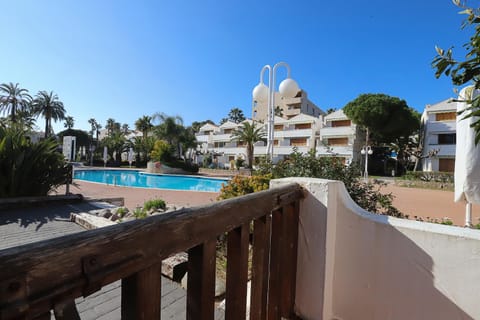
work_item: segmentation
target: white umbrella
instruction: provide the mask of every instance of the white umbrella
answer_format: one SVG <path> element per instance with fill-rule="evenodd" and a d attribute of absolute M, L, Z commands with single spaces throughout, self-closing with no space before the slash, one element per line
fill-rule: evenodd
<path fill-rule="evenodd" d="M 476 120 L 476 117 L 465 118 L 471 111 L 467 110 L 457 116 L 456 131 L 456 138 L 457 142 L 456 146 L 455 171 L 455 202 L 466 201 L 466 209 L 465 226 L 472 226 L 471 211 L 471 204 L 474 203 L 480 204 L 480 145 L 475 145 L 475 130 L 469 126 Z M 465 110 L 469 105 L 461 100 L 471 100 L 480 94 L 479 90 L 475 90 L 472 85 L 461 90 L 459 94 L 459 102 L 457 102 L 457 112 Z"/>
<path fill-rule="evenodd" d="M 133 150 L 132 148 L 129 148 L 128 157 L 129 166 L 131 167 L 133 160 L 134 155 Z"/>
<path fill-rule="evenodd" d="M 106 167 L 106 163 L 108 159 L 108 150 L 107 146 L 104 146 L 104 150 L 103 155 L 104 164 Z"/>

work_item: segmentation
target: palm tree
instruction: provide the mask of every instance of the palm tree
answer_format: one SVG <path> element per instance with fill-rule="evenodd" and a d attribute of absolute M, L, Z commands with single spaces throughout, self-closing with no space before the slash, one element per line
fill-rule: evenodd
<path fill-rule="evenodd" d="M 234 130 L 232 134 L 232 140 L 237 141 L 243 141 L 246 145 L 246 150 L 249 168 L 252 168 L 253 163 L 254 151 L 254 144 L 259 141 L 265 141 L 266 134 L 262 125 L 257 127 L 255 122 L 249 123 L 251 122 L 243 122 L 241 126 Z"/>
<path fill-rule="evenodd" d="M 183 119 L 179 116 L 169 116 L 162 113 L 158 113 L 154 115 L 155 120 L 157 117 L 161 122 L 156 128 L 156 132 L 159 138 L 166 140 L 170 144 L 176 146 L 177 155 L 180 156 L 181 151 L 180 140 L 180 136 L 183 128 Z"/>
<path fill-rule="evenodd" d="M 232 108 L 229 113 L 228 116 L 228 120 L 229 120 L 235 123 L 239 123 L 245 120 L 245 117 L 242 110 L 238 108 Z"/>
<path fill-rule="evenodd" d="M 152 117 L 144 115 L 140 118 L 136 120 L 135 125 L 136 130 L 143 132 L 142 133 L 143 139 L 147 139 L 145 138 L 147 137 L 149 132 L 153 127 L 152 121 Z"/>
<path fill-rule="evenodd" d="M 130 131 L 129 125 L 126 123 L 124 123 L 123 125 L 122 123 L 121 130 L 124 135 L 128 135 Z"/>
<path fill-rule="evenodd" d="M 56 121 L 65 119 L 65 109 L 63 103 L 59 100 L 57 95 L 53 93 L 53 91 L 49 92 L 45 91 L 38 92 L 33 101 L 33 106 L 34 114 L 43 116 L 45 119 L 45 138 L 47 138 L 52 131 L 51 122 L 52 118 L 55 122 Z"/>
<path fill-rule="evenodd" d="M 68 129 L 72 129 L 74 126 L 74 118 L 72 116 L 69 116 L 65 117 L 64 127 Z"/>
<path fill-rule="evenodd" d="M 16 123 L 16 113 L 20 111 L 26 111 L 29 109 L 32 98 L 28 93 L 27 89 L 20 88 L 18 83 L 14 84 L 10 82 L 11 83 L 4 83 L 0 85 L 0 109 L 4 113 L 10 112 L 10 120 L 12 123 Z"/>
<path fill-rule="evenodd" d="M 113 118 L 108 118 L 106 124 L 107 134 L 108 136 L 112 136 L 114 132 L 119 131 L 120 131 L 120 123 L 116 122 Z"/>

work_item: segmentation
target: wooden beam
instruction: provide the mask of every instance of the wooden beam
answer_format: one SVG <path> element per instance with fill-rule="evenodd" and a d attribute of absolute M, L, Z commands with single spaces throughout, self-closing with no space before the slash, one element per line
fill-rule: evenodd
<path fill-rule="evenodd" d="M 121 320 L 135 320 L 160 319 L 161 311 L 161 264 L 155 264 L 128 277 L 122 280 L 121 313 Z"/>
<path fill-rule="evenodd" d="M 281 264 L 285 263 L 281 253 L 281 249 L 284 243 L 282 229 L 282 210 L 276 210 L 272 212 L 271 237 L 270 265 L 268 293 L 268 298 L 267 315 L 269 320 L 276 320 L 280 319 L 280 312 L 279 308 L 280 298 L 280 281 L 282 276 L 281 271 Z"/>
<path fill-rule="evenodd" d="M 281 249 L 283 261 L 280 267 L 281 272 L 280 285 L 280 295 L 279 300 L 280 312 L 280 316 L 284 318 L 290 319 L 294 317 L 294 307 L 295 299 L 296 281 L 297 259 L 298 229 L 299 215 L 299 203 L 298 202 L 285 206 L 282 211 L 282 222 L 283 244 Z"/>
<path fill-rule="evenodd" d="M 269 270 L 270 244 L 270 233 L 271 215 L 269 214 L 254 221 L 253 240 L 252 267 L 251 292 L 250 313 L 250 320 L 262 320 L 266 319 L 267 311 L 267 298 L 268 286 Z"/>
<path fill-rule="evenodd" d="M 76 308 L 75 301 L 73 300 L 68 300 L 54 305 L 54 312 L 55 320 L 80 320 L 80 317 Z"/>
<path fill-rule="evenodd" d="M 248 266 L 249 229 L 250 224 L 246 224 L 229 232 L 227 238 L 227 268 L 226 291 L 226 300 L 225 319 L 232 320 L 244 320 L 246 316 L 246 298 L 247 288 Z"/>
<path fill-rule="evenodd" d="M 212 239 L 202 244 L 190 249 L 188 253 L 187 306 L 187 320 L 192 320 L 196 319 L 203 320 L 210 320 L 214 318 L 215 288 L 216 254 L 216 239 Z"/>

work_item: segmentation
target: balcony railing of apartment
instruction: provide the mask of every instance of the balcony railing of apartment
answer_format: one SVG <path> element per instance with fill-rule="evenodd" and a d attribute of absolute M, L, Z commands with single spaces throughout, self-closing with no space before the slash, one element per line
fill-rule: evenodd
<path fill-rule="evenodd" d="M 304 191 L 297 183 L 283 186 L 202 207 L 183 209 L 175 212 L 79 233 L 6 250 L 0 252 L 0 319 L 50 319 L 50 309 L 54 311 L 56 319 L 80 319 L 73 299 L 82 296 L 87 296 L 120 279 L 122 283 L 121 319 L 160 319 L 161 293 L 161 261 L 177 252 L 188 251 L 187 319 L 214 319 L 215 265 L 217 236 L 227 234 L 226 319 L 245 319 L 249 260 L 250 233 L 252 233 L 251 292 L 250 319 L 295 319 L 294 309 L 296 280 L 299 203 Z"/>

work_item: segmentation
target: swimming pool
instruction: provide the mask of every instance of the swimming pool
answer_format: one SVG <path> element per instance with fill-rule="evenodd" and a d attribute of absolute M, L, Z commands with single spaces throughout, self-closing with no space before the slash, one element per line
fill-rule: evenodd
<path fill-rule="evenodd" d="M 217 179 L 198 177 L 171 175 L 165 175 L 151 174 L 143 172 L 131 170 L 75 170 L 74 177 L 75 179 L 112 185 L 131 187 L 154 188 L 176 190 L 202 191 L 215 192 L 219 192 L 222 185 L 228 181 L 224 179 Z"/>

